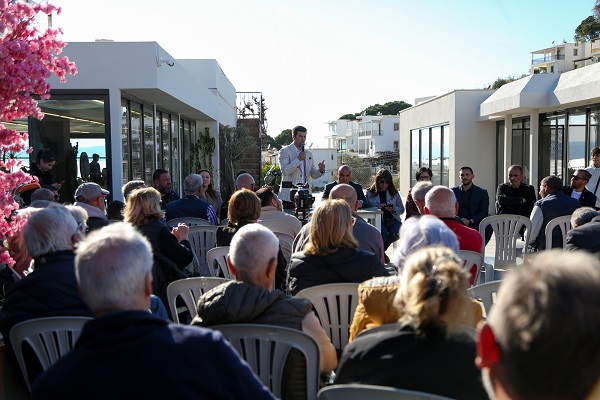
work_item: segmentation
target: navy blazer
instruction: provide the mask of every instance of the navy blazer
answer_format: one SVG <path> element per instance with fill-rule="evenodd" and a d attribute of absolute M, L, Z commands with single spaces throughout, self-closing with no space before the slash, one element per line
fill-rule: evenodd
<path fill-rule="evenodd" d="M 367 203 L 362 186 L 350 180 L 348 184 L 354 188 L 357 194 L 357 200 L 361 200 L 362 204 L 361 208 L 368 207 Z M 326 184 L 322 198 L 325 199 L 329 198 L 329 194 L 332 189 L 340 183 L 336 179 L 336 181 Z"/>
<path fill-rule="evenodd" d="M 590 207 L 595 208 L 596 200 L 596 196 L 590 191 L 586 188 L 584 186 L 584 189 L 579 199 L 580 203 L 585 207 Z M 564 186 L 563 191 L 566 195 L 571 196 L 572 192 L 573 192 L 573 188 L 569 186 Z"/>
<path fill-rule="evenodd" d="M 473 219 L 474 224 L 469 227 L 478 230 L 481 220 L 488 216 L 489 210 L 489 196 L 486 190 L 473 184 L 471 188 L 470 213 L 471 214 L 470 219 Z M 452 188 L 458 203 L 460 203 L 460 199 L 462 192 L 461 185 Z M 462 219 L 464 216 L 459 215 Z"/>

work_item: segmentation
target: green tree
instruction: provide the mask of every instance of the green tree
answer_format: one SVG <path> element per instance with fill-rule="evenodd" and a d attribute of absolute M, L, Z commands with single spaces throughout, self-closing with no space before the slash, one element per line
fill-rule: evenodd
<path fill-rule="evenodd" d="M 278 135 L 274 138 L 275 143 L 279 146 L 278 149 L 280 149 L 290 144 L 292 140 L 292 130 L 290 129 L 285 129 Z"/>
<path fill-rule="evenodd" d="M 504 84 L 509 83 L 527 76 L 528 75 L 524 74 L 518 77 L 509 76 L 502 78 L 498 77 L 494 82 L 491 87 L 491 89 L 497 89 L 504 85 Z"/>
<path fill-rule="evenodd" d="M 593 11 L 594 17 L 597 19 L 595 20 L 600 20 L 600 0 L 596 0 L 595 4 L 592 11 Z"/>
<path fill-rule="evenodd" d="M 339 119 L 351 120 L 355 120 L 358 115 L 361 115 L 359 114 L 346 114 L 338 118 Z"/>
<path fill-rule="evenodd" d="M 575 33 L 574 40 L 581 42 L 587 42 L 596 37 L 600 35 L 600 21 L 593 16 L 589 16 L 581 22 L 581 24 L 575 29 Z"/>
<path fill-rule="evenodd" d="M 399 111 L 411 107 L 412 105 L 403 101 L 392 101 L 386 103 L 382 105 L 378 104 L 372 105 L 366 108 L 359 113 L 351 114 L 345 114 L 338 119 L 355 120 L 357 116 L 364 115 L 368 115 L 372 116 L 377 115 L 397 115 Z"/>
<path fill-rule="evenodd" d="M 219 135 L 220 143 L 220 153 L 224 163 L 224 168 L 221 172 L 222 188 L 227 194 L 231 194 L 235 185 L 235 173 L 239 168 L 239 164 L 244 158 L 245 153 L 249 149 L 259 147 L 255 139 L 249 133 L 248 129 L 245 125 L 241 124 L 235 127 L 227 126 L 221 126 Z"/>

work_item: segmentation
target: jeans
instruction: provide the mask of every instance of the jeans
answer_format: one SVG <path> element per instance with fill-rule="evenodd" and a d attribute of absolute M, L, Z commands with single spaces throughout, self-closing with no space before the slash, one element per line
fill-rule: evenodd
<path fill-rule="evenodd" d="M 394 218 L 386 221 L 382 221 L 381 232 L 384 243 L 384 251 L 394 242 L 399 239 L 399 231 L 401 226 L 401 222 Z"/>

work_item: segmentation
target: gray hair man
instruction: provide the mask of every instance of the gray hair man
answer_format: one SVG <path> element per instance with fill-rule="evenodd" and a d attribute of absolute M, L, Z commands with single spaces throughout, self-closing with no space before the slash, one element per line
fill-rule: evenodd
<path fill-rule="evenodd" d="M 273 290 L 276 272 L 279 243 L 274 234 L 268 229 L 258 224 L 249 224 L 242 227 L 233 237 L 227 259 L 228 268 L 236 275 L 236 280 L 225 283 L 206 293 L 198 301 L 198 314 L 192 323 L 203 326 L 243 322 L 248 323 L 277 325 L 302 330 L 314 339 L 319 347 L 321 372 L 330 372 L 336 367 L 337 359 L 335 350 L 329 339 L 323 330 L 308 300 L 289 296 L 278 290 Z"/>
<path fill-rule="evenodd" d="M 203 219 L 214 225 L 218 225 L 218 220 L 215 209 L 209 203 L 199 198 L 203 184 L 203 179 L 201 175 L 197 174 L 189 174 L 184 180 L 184 196 L 180 199 L 169 202 L 165 208 L 165 217 L 167 221 L 177 218 L 198 218 Z"/>
<path fill-rule="evenodd" d="M 413 187 L 411 191 L 412 197 L 418 209 L 420 214 L 423 215 L 424 213 L 425 202 L 425 198 L 427 194 L 434 186 L 430 181 L 420 181 Z"/>
<path fill-rule="evenodd" d="M 236 186 L 236 190 L 246 189 L 254 191 L 255 180 L 254 179 L 249 173 L 241 173 L 241 174 L 237 176 L 235 184 Z"/>
<path fill-rule="evenodd" d="M 84 300 L 96 314 L 97 318 L 86 323 L 74 349 L 50 368 L 36 381 L 32 391 L 33 397 L 41 399 L 110 398 L 117 390 L 122 398 L 195 398 L 200 393 L 210 393 L 213 398 L 273 398 L 235 351 L 218 332 L 171 323 L 153 316 L 148 311 L 152 289 L 152 253 L 150 244 L 133 226 L 123 223 L 114 223 L 91 234 L 78 247 L 76 259 L 77 280 Z M 215 382 L 219 382 L 218 390 L 214 389 Z M 100 373 L 105 378 L 97 380 Z"/>
<path fill-rule="evenodd" d="M 332 189 L 336 186 L 340 184 L 347 184 L 351 186 L 355 189 L 357 195 L 357 199 L 359 203 L 358 209 L 363 207 L 367 202 L 361 185 L 356 183 L 351 180 L 352 176 L 352 168 L 347 165 L 343 165 L 338 168 L 338 178 L 337 180 L 326 185 L 323 194 L 322 199 L 326 199 L 330 197 L 330 193 Z"/>
<path fill-rule="evenodd" d="M 82 184 L 76 189 L 75 196 L 76 201 L 73 205 L 80 206 L 86 210 L 88 214 L 87 228 L 87 232 L 93 231 L 109 224 L 109 222 L 105 212 L 105 197 L 111 193 L 96 183 L 87 182 Z"/>
<path fill-rule="evenodd" d="M 381 262 L 385 265 L 385 254 L 383 240 L 379 231 L 373 226 L 360 217 L 357 211 L 360 206 L 357 197 L 355 189 L 351 186 L 347 184 L 339 184 L 331 189 L 330 196 L 331 199 L 342 199 L 346 201 L 350 207 L 353 213 L 353 217 L 357 219 L 353 227 L 353 235 L 359 245 L 358 250 L 368 251 L 378 256 Z M 308 242 L 310 229 L 310 221 L 302 229 L 295 239 L 293 245 L 294 252 L 300 252 Z"/>
<path fill-rule="evenodd" d="M 548 251 L 527 259 L 526 264 L 510 272 L 503 281 L 497 296 L 497 301 L 491 310 L 487 322 L 479 331 L 477 365 L 481 370 L 490 398 L 535 399 L 572 399 L 597 398 L 600 372 L 600 313 L 597 306 L 600 302 L 600 260 L 583 252 L 566 253 L 558 251 Z M 596 394 L 591 393 L 596 386 Z"/>
<path fill-rule="evenodd" d="M 34 190 L 32 194 L 31 195 L 31 200 L 32 202 L 38 200 L 45 200 L 49 202 L 53 202 L 57 199 L 56 198 L 55 194 L 50 190 L 45 188 L 41 188 Z"/>

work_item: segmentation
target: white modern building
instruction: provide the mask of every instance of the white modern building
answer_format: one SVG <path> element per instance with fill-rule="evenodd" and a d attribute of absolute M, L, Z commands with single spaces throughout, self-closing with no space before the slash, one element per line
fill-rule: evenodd
<path fill-rule="evenodd" d="M 339 120 L 327 122 L 329 126 L 329 131 L 326 137 L 328 141 L 328 147 L 336 148 L 341 152 L 353 152 L 365 157 L 388 151 L 398 150 L 399 116 L 382 116 L 359 116 L 354 120 Z"/>
<path fill-rule="evenodd" d="M 566 182 L 573 169 L 589 164 L 589 150 L 600 144 L 600 64 L 594 64 L 559 74 L 534 74 L 504 85 L 499 90 L 458 90 L 433 98 L 400 112 L 400 179 L 401 193 L 406 193 L 415 182 L 414 173 L 419 166 L 429 166 L 434 172 L 434 183 L 452 186 L 459 185 L 458 172 L 460 167 L 466 165 L 473 168 L 475 175 L 474 183 L 488 190 L 490 197 L 490 212 L 493 212 L 493 203 L 496 187 L 507 179 L 506 172 L 511 163 L 524 166 L 527 181 L 537 187 L 541 178 L 552 174 L 561 177 Z"/>
<path fill-rule="evenodd" d="M 67 82 L 60 84 L 56 78 L 49 79 L 52 88 L 51 99 L 38 101 L 46 117 L 42 120 L 15 121 L 15 126 L 21 125 L 19 131 L 29 130 L 30 145 L 34 150 L 33 157 L 39 148 L 49 148 L 56 154 L 58 161 L 54 171 L 60 181 L 64 180 L 63 192 L 72 194 L 76 187 L 84 151 L 91 161 L 92 153 L 100 154 L 100 164 L 104 169 L 104 184 L 116 199 L 121 199 L 121 185 L 134 178 L 151 182 L 153 171 L 158 168 L 168 169 L 172 177 L 174 190 L 180 193 L 183 178 L 191 172 L 195 172 L 190 160 L 191 149 L 199 134 L 207 130 L 217 143 L 217 148 L 213 156 L 213 165 L 219 166 L 218 136 L 220 125 L 236 126 L 236 90 L 215 60 L 176 60 L 155 42 L 119 42 L 101 41 L 85 43 L 69 43 L 62 53 L 77 64 L 78 72 L 76 76 L 67 76 Z M 212 172 L 217 181 L 219 176 L 218 170 Z"/>
<path fill-rule="evenodd" d="M 599 61 L 600 55 L 600 36 L 588 42 L 566 43 L 554 44 L 550 47 L 532 52 L 532 60 L 530 70 L 530 74 L 557 73 L 562 73 L 593 64 Z"/>

